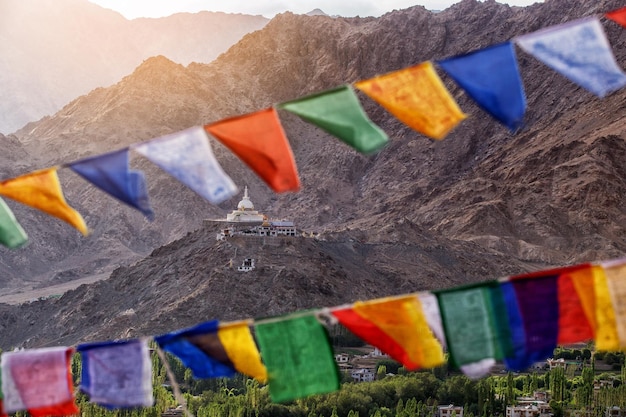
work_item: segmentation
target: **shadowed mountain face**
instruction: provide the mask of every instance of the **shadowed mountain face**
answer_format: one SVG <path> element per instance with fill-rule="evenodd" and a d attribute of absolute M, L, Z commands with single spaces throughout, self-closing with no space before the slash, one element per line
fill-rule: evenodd
<path fill-rule="evenodd" d="M 624 141 L 625 90 L 599 100 L 518 50 L 519 62 L 528 98 L 526 128 L 514 135 L 483 113 L 442 74 L 464 111 L 471 116 L 443 141 L 433 142 L 407 128 L 362 96 L 367 113 L 390 135 L 390 144 L 375 156 L 365 157 L 290 114 L 280 113 L 298 164 L 303 187 L 299 193 L 276 195 L 235 157 L 213 140 L 217 158 L 239 186 L 248 185 L 256 208 L 274 218 L 292 218 L 302 229 L 321 232 L 323 239 L 261 240 L 238 238 L 216 243 L 214 229 L 202 226 L 202 218 L 224 217 L 238 199 L 213 207 L 137 156 L 132 165 L 145 170 L 157 218 L 152 224 L 66 171 L 61 172 L 67 200 L 83 214 L 94 234 L 86 239 L 59 221 L 11 204 L 32 239 L 29 248 L 1 252 L 2 285 L 12 289 L 31 279 L 36 284 L 84 276 L 130 262 L 171 241 L 132 266 L 117 269 L 108 280 L 72 291 L 57 300 L 4 308 L 0 324 L 2 348 L 25 343 L 32 346 L 159 333 L 213 318 L 232 319 L 273 314 L 418 290 L 448 287 L 537 269 L 622 256 L 626 247 Z M 18 156 L 3 156 L 10 175 L 92 155 L 196 125 L 265 108 L 275 103 L 429 60 L 442 58 L 498 43 L 541 28 L 620 7 L 620 1 L 554 0 L 521 9 L 492 2 L 465 1 L 435 15 L 420 7 L 389 13 L 381 18 L 351 19 L 281 14 L 260 30 L 248 35 L 210 64 L 179 65 L 161 56 L 148 59 L 118 83 L 76 99 L 53 116 L 31 124 L 6 139 Z M 619 64 L 626 58 L 624 30 L 615 23 L 603 21 Z M 248 256 L 257 259 L 257 270 L 243 274 L 232 268 Z"/>
<path fill-rule="evenodd" d="M 54 113 L 71 100 L 98 87 L 110 86 L 129 73 L 146 58 L 161 54 L 176 62 L 186 65 L 192 62 L 210 62 L 248 33 L 262 28 L 269 20 L 261 16 L 205 12 L 193 14 L 181 13 L 164 18 L 127 20 L 119 14 L 84 0 L 26 0 L 15 2 L 4 2 L 0 7 L 0 89 L 3 99 L 0 103 L 0 132 L 6 133 L 15 131 L 29 122 Z"/>

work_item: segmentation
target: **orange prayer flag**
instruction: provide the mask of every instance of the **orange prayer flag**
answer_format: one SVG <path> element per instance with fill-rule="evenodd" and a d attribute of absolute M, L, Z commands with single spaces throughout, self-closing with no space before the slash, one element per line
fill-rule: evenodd
<path fill-rule="evenodd" d="M 211 134 L 227 147 L 254 171 L 276 192 L 297 191 L 300 186 L 295 160 L 290 146 L 274 108 L 270 108 L 253 113 L 223 120 L 204 126 L 207 132 Z"/>
<path fill-rule="evenodd" d="M 15 178 L 0 182 L 0 194 L 24 204 L 40 210 L 65 221 L 76 228 L 84 235 L 88 235 L 88 229 L 81 215 L 71 207 L 67 203 L 63 195 L 60 182 L 57 173 L 57 168 L 53 167 L 48 169 L 37 171 Z"/>
<path fill-rule="evenodd" d="M 415 130 L 434 139 L 443 139 L 451 129 L 467 117 L 460 108 L 448 91 L 436 72 L 431 62 L 429 61 L 415 66 L 356 83 L 355 87 L 367 94 L 401 121 Z"/>
<path fill-rule="evenodd" d="M 400 362 L 409 370 L 415 370 L 421 368 L 431 368 L 441 365 L 444 361 L 444 356 L 441 344 L 437 341 L 429 327 L 420 302 L 417 296 L 407 296 L 400 298 L 387 298 L 362 302 L 356 302 L 351 309 L 340 310 L 332 312 L 344 326 L 366 341 L 378 347 Z"/>
<path fill-rule="evenodd" d="M 618 9 L 605 13 L 606 17 L 623 26 L 626 27 L 626 7 L 621 7 L 623 8 Z"/>
<path fill-rule="evenodd" d="M 596 319 L 596 306 L 595 308 L 596 298 L 594 282 L 595 270 L 601 270 L 601 267 L 597 265 L 589 265 L 591 267 L 573 271 L 567 275 L 570 276 L 577 293 L 588 322 L 595 333 L 595 329 L 597 328 Z"/>

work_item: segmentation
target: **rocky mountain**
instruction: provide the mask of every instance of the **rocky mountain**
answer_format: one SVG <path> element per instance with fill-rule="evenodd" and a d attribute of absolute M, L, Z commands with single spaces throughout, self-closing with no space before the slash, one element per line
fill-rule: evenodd
<path fill-rule="evenodd" d="M 50 270 L 55 270 L 57 279 L 68 279 L 125 263 L 108 280 L 68 292 L 60 298 L 15 307 L 1 306 L 0 346 L 36 346 L 158 333 L 217 317 L 224 320 L 267 315 L 425 289 L 448 287 L 537 269 L 622 256 L 626 250 L 624 204 L 626 189 L 624 126 L 626 91 L 621 90 L 601 101 L 518 50 L 519 62 L 529 101 L 525 129 L 514 135 L 483 113 L 447 77 L 441 76 L 470 117 L 442 142 L 430 141 L 404 126 L 363 96 L 366 112 L 391 136 L 390 144 L 376 155 L 365 157 L 294 116 L 280 112 L 298 164 L 302 183 L 301 192 L 277 195 L 260 182 L 240 161 L 213 140 L 219 160 L 238 185 L 250 185 L 255 206 L 273 218 L 293 218 L 301 229 L 322 233 L 320 239 L 266 240 L 237 238 L 217 243 L 214 230 L 201 222 L 205 218 L 221 217 L 236 204 L 237 198 L 214 208 L 141 159 L 134 159 L 135 166 L 145 169 L 157 218 L 152 224 L 63 171 L 67 199 L 83 213 L 94 235 L 85 240 L 67 226 L 12 205 L 33 240 L 22 252 L 3 251 L 0 258 L 12 280 L 1 285 L 14 286 L 35 267 L 25 260 L 43 259 L 39 282 L 50 282 Z M 336 18 L 282 14 L 243 39 L 210 64 L 178 65 L 162 56 L 148 59 L 120 82 L 76 99 L 55 115 L 29 125 L 9 137 L 34 166 L 48 166 L 219 119 L 258 110 L 278 102 L 419 63 L 485 47 L 540 28 L 622 7 L 617 0 L 551 0 L 520 9 L 489 1 L 465 0 L 435 15 L 420 6 L 390 13 L 378 18 Z M 605 20 L 604 25 L 619 64 L 626 59 L 624 28 Z M 232 269 L 246 256 L 258 259 L 257 269 L 245 274 Z"/>
<path fill-rule="evenodd" d="M 7 1 L 0 3 L 0 89 L 3 93 L 3 99 L 0 103 L 0 132 L 13 132 L 27 123 L 55 113 L 71 100 L 98 87 L 110 86 L 129 73 L 145 59 L 157 55 L 164 55 L 174 61 L 186 65 L 192 62 L 210 62 L 246 34 L 262 28 L 269 20 L 261 16 L 204 12 L 194 14 L 182 13 L 163 18 L 126 20 L 122 15 L 84 0 L 26 0 L 22 1 Z"/>

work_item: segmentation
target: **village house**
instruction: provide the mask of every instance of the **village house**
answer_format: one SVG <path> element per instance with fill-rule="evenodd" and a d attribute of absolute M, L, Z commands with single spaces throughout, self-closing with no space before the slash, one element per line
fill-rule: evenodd
<path fill-rule="evenodd" d="M 358 369 L 353 369 L 350 374 L 354 382 L 369 382 L 374 381 L 376 374 L 373 368 L 360 368 Z"/>
<path fill-rule="evenodd" d="M 450 404 L 451 405 L 442 406 L 438 406 L 438 416 L 441 417 L 463 417 L 463 407 Z"/>

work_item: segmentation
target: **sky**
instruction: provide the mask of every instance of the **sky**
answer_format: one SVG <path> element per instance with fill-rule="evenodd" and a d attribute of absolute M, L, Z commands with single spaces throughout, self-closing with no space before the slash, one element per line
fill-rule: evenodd
<path fill-rule="evenodd" d="M 317 8 L 330 15 L 338 15 L 346 17 L 359 16 L 378 16 L 395 9 L 402 9 L 418 5 L 422 5 L 430 10 L 442 10 L 461 0 L 347 0 L 343 1 L 333 0 L 88 0 L 106 8 L 114 10 L 120 13 L 128 19 L 132 19 L 140 17 L 161 17 L 180 12 L 218 11 L 230 13 L 240 13 L 254 15 L 262 15 L 269 18 L 286 11 L 303 14 Z M 518 6 L 523 6 L 543 2 L 543 0 L 498 0 L 498 2 Z"/>

